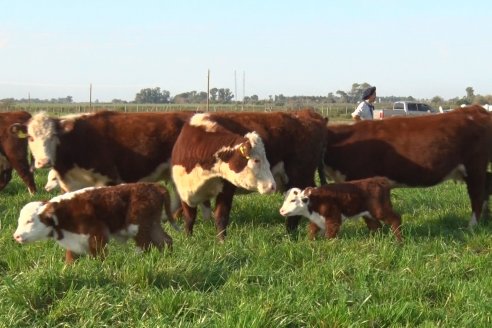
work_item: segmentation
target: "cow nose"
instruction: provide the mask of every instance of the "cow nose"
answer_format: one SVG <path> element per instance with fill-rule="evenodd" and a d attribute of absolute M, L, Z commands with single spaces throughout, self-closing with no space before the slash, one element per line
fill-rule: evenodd
<path fill-rule="evenodd" d="M 50 166 L 50 160 L 48 159 L 40 159 L 42 160 L 37 160 L 35 164 L 35 167 L 38 168 L 42 168 Z"/>
<path fill-rule="evenodd" d="M 14 234 L 13 236 L 14 240 L 15 240 L 20 243 L 22 241 L 22 237 L 18 234 Z"/>

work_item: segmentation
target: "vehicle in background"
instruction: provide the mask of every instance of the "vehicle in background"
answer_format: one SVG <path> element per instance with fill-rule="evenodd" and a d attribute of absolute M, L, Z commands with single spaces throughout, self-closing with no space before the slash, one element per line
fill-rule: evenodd
<path fill-rule="evenodd" d="M 429 105 L 424 103 L 419 102 L 405 101 L 398 101 L 393 103 L 393 109 L 375 109 L 373 115 L 374 119 L 382 119 L 390 117 L 399 116 L 414 116 L 427 115 L 437 113 L 439 112 L 433 108 Z"/>

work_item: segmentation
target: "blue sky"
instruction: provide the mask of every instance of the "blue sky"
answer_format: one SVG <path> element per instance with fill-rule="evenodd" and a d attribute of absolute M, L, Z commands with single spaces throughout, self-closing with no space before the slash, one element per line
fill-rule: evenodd
<path fill-rule="evenodd" d="M 348 91 L 354 82 L 376 85 L 380 96 L 413 96 L 417 98 L 431 98 L 437 95 L 446 99 L 465 95 L 465 87 L 472 86 L 477 94 L 492 94 L 492 1 L 350 1 L 289 1 L 220 1 L 216 0 L 198 1 L 112 1 L 0 1 L 0 99 L 9 97 L 20 98 L 53 98 L 73 96 L 75 101 L 88 101 L 90 82 L 93 86 L 93 100 L 108 101 L 115 99 L 133 100 L 139 89 L 159 87 L 174 94 L 189 91 L 206 91 L 207 72 L 210 68 L 211 87 L 236 89 L 240 100 L 243 96 L 243 73 L 245 77 L 245 96 L 258 95 L 261 99 L 276 94 L 325 96 L 338 90 Z"/>

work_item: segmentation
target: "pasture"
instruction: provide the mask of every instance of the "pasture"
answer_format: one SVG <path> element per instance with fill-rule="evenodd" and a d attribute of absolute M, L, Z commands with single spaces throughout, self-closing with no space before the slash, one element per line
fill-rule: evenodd
<path fill-rule="evenodd" d="M 278 211 L 283 199 L 282 195 L 264 196 L 257 194 L 236 196 L 225 244 L 216 243 L 214 223 L 198 218 L 193 237 L 189 238 L 165 225 L 165 230 L 174 238 L 174 250 L 160 253 L 154 249 L 148 254 L 139 254 L 131 242 L 127 244 L 110 243 L 108 256 L 103 262 L 86 257 L 69 266 L 64 265 L 64 251 L 54 241 L 44 241 L 26 245 L 17 245 L 12 238 L 20 209 L 27 201 L 46 199 L 57 194 L 41 191 L 31 198 L 16 174 L 11 182 L 0 194 L 0 327 L 11 327 L 303 327 L 380 327 L 393 326 L 491 327 L 492 320 L 492 224 L 480 224 L 473 233 L 467 229 L 470 212 L 469 202 L 464 185 L 448 182 L 436 187 L 424 189 L 398 189 L 391 191 L 394 209 L 402 215 L 404 243 L 399 246 L 387 226 L 380 234 L 370 235 L 362 220 L 345 222 L 338 239 L 308 241 L 306 227 L 307 219 L 303 220 L 297 236 L 288 236 Z M 37 170 L 36 181 L 40 191 L 46 180 L 47 171 Z"/>

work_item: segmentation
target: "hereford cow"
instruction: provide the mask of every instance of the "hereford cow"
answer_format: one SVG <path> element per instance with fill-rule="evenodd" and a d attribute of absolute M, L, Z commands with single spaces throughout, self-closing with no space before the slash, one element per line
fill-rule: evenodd
<path fill-rule="evenodd" d="M 58 182 L 63 190 L 72 191 L 86 187 L 112 185 L 124 182 L 152 182 L 164 179 L 170 180 L 170 161 L 172 148 L 184 122 L 194 114 L 190 112 L 160 113 L 120 113 L 108 111 L 97 112 L 97 113 L 59 118 L 49 116 L 45 113 L 38 113 L 25 125 L 17 125 L 12 129 L 14 133 L 24 133 L 28 135 L 30 148 L 34 156 L 36 168 L 52 167 L 58 175 Z M 176 209 L 176 203 L 172 208 Z"/>
<path fill-rule="evenodd" d="M 162 229 L 161 220 L 172 220 L 169 196 L 165 188 L 156 184 L 146 183 L 136 183 L 132 184 L 123 184 L 112 187 L 90 187 L 55 197 L 48 202 L 31 202 L 24 206 L 20 213 L 17 229 L 13 236 L 18 243 L 26 243 L 49 238 L 54 238 L 66 251 L 66 262 L 71 264 L 76 256 L 88 253 L 93 256 L 99 255 L 111 237 L 121 241 L 133 238 L 140 249 L 146 250 L 152 245 L 160 249 L 166 244 L 170 247 L 172 243 L 171 237 Z M 172 226 L 176 227 L 175 223 L 171 221 Z"/>
<path fill-rule="evenodd" d="M 18 139 L 10 133 L 10 127 L 14 124 L 25 124 L 32 116 L 26 112 L 8 112 L 6 113 L 0 113 L 0 156 L 2 156 L 2 171 L 0 171 L 0 191 L 8 184 L 11 179 L 13 169 L 15 170 L 26 185 L 30 194 L 34 194 L 36 190 L 33 174 L 28 161 L 27 139 Z"/>
<path fill-rule="evenodd" d="M 237 188 L 255 189 L 250 186 L 244 186 L 236 178 L 210 179 L 208 168 L 228 158 L 216 152 L 223 147 L 235 149 L 233 160 L 242 166 L 255 164 L 248 154 L 241 154 L 241 147 L 237 146 L 240 141 L 232 142 L 254 131 L 260 136 L 264 144 L 270 169 L 276 180 L 277 189 L 282 190 L 295 186 L 305 187 L 314 185 L 314 174 L 322 159 L 322 153 L 324 149 L 326 119 L 309 109 L 287 113 L 278 112 L 268 113 L 253 113 L 255 112 L 197 114 L 183 129 L 174 147 L 172 157 L 173 177 L 182 198 L 185 210 L 186 231 L 191 234 L 196 214 L 194 207 L 198 201 L 217 196 L 214 215 L 219 240 L 223 241 L 225 236 L 234 194 Z M 300 217 L 290 217 L 287 221 L 287 227 L 290 232 L 297 227 Z"/>
<path fill-rule="evenodd" d="M 308 218 L 311 222 L 310 229 L 310 239 L 314 238 L 321 228 L 327 238 L 335 238 L 344 219 L 355 218 L 363 216 L 369 229 L 376 230 L 381 226 L 380 221 L 390 224 L 397 239 L 401 242 L 401 234 L 400 230 L 401 220 L 400 216 L 393 210 L 390 196 L 391 184 L 386 178 L 378 177 L 341 183 L 336 183 L 322 186 L 317 188 L 309 187 L 305 189 L 293 188 L 288 191 L 279 213 L 284 216 L 301 215 Z"/>
<path fill-rule="evenodd" d="M 326 174 L 336 181 L 353 180 L 376 176 L 384 176 L 391 180 L 395 186 L 424 187 L 436 185 L 447 179 L 465 180 L 471 202 L 472 214 L 469 225 L 474 226 L 481 215 L 486 197 L 486 173 L 492 150 L 492 117 L 481 106 L 475 105 L 441 114 L 419 117 L 398 117 L 375 121 L 363 121 L 350 125 L 340 125 L 328 126 L 327 145 L 324 160 Z"/>

